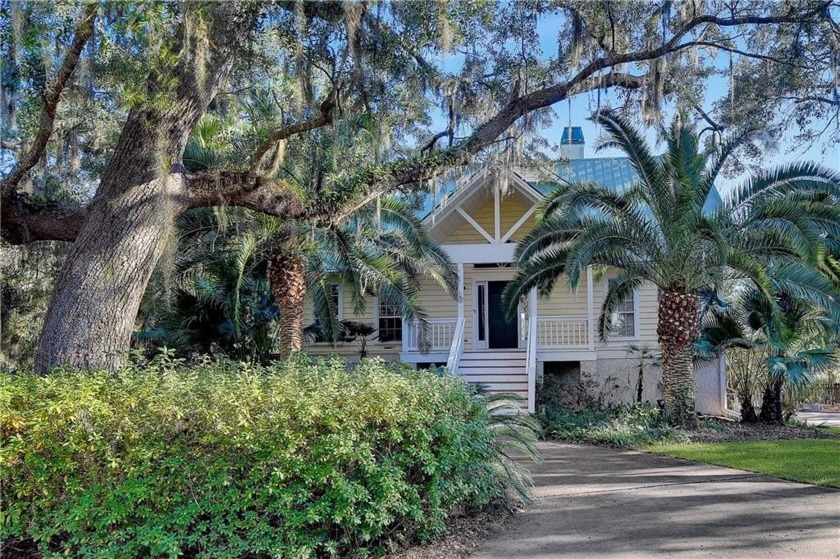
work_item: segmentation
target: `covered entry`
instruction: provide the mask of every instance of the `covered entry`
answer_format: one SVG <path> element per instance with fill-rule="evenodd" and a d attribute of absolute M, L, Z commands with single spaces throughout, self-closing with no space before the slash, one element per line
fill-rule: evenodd
<path fill-rule="evenodd" d="M 502 300 L 503 293 L 508 281 L 477 281 L 476 286 L 476 299 L 475 306 L 477 317 L 476 347 L 489 349 L 519 348 L 519 339 L 518 322 L 515 318 L 511 319 L 507 316 Z"/>

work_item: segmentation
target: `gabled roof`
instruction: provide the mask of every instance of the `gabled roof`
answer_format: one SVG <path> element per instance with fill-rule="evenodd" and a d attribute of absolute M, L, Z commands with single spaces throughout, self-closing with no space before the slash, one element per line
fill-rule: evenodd
<path fill-rule="evenodd" d="M 593 181 L 620 192 L 630 187 L 637 179 L 637 174 L 627 157 L 604 157 L 597 158 L 572 159 L 552 172 L 548 171 L 529 173 L 525 170 L 521 170 L 516 173 L 521 182 L 528 185 L 540 198 L 546 196 L 564 182 L 571 181 Z M 418 216 L 425 220 L 434 210 L 439 210 L 454 202 L 454 195 L 460 195 L 462 189 L 468 189 L 476 183 L 476 179 L 484 170 L 458 181 L 451 181 L 441 186 L 435 195 L 429 194 L 425 197 L 422 210 L 418 212 Z M 722 200 L 717 189 L 712 189 L 702 211 L 711 212 L 722 204 Z"/>

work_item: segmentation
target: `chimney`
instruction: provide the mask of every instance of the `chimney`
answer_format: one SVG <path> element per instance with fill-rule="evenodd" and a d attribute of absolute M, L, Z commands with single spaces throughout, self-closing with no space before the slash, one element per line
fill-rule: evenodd
<path fill-rule="evenodd" d="M 584 155 L 585 141 L 581 127 L 564 127 L 562 134 L 560 148 L 560 153 L 562 157 L 569 159 L 583 159 Z"/>

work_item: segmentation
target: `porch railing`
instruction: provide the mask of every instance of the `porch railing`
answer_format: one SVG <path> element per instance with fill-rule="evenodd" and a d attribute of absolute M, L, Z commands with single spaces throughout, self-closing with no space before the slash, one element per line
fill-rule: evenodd
<path fill-rule="evenodd" d="M 539 316 L 537 320 L 537 345 L 539 349 L 562 348 L 586 348 L 589 344 L 589 326 L 587 317 L 547 317 Z"/>
<path fill-rule="evenodd" d="M 431 319 L 427 320 L 429 327 L 427 338 L 430 343 L 430 351 L 449 351 L 456 333 L 457 318 L 444 318 L 442 319 Z M 411 351 L 419 351 L 420 347 L 420 329 L 418 323 L 409 323 L 408 326 L 406 350 Z"/>

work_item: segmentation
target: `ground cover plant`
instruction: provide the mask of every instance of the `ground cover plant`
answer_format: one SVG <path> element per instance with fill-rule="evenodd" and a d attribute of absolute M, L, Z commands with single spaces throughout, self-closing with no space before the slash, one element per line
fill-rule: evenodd
<path fill-rule="evenodd" d="M 805 483 L 835 487 L 840 487 L 840 469 L 838 465 L 840 458 L 840 439 L 797 439 L 791 440 L 681 444 L 667 444 L 648 447 L 644 450 L 668 456 L 740 469 Z"/>
<path fill-rule="evenodd" d="M 164 356 L 145 366 L 133 366 L 111 373 L 4 374 L 0 396 L 2 412 L 2 488 L 5 499 L 2 521 L 3 555 L 36 550 L 45 557 L 307 557 L 380 555 L 398 543 L 427 539 L 444 531 L 448 516 L 505 504 L 514 465 L 505 455 L 505 436 L 527 447 L 528 437 L 513 418 L 495 421 L 488 410 L 500 402 L 476 397 L 460 378 L 367 360 L 350 372 L 343 360 L 311 361 L 303 357 L 265 367 L 207 361 L 189 366 Z"/>
<path fill-rule="evenodd" d="M 539 416 L 544 428 L 544 435 L 549 438 L 560 439 L 580 443 L 586 443 L 620 447 L 635 447 L 661 441 L 673 441 L 686 440 L 681 431 L 669 425 L 665 418 L 662 410 L 647 404 L 636 404 L 632 406 L 609 409 L 587 409 L 576 411 L 547 407 Z"/>

